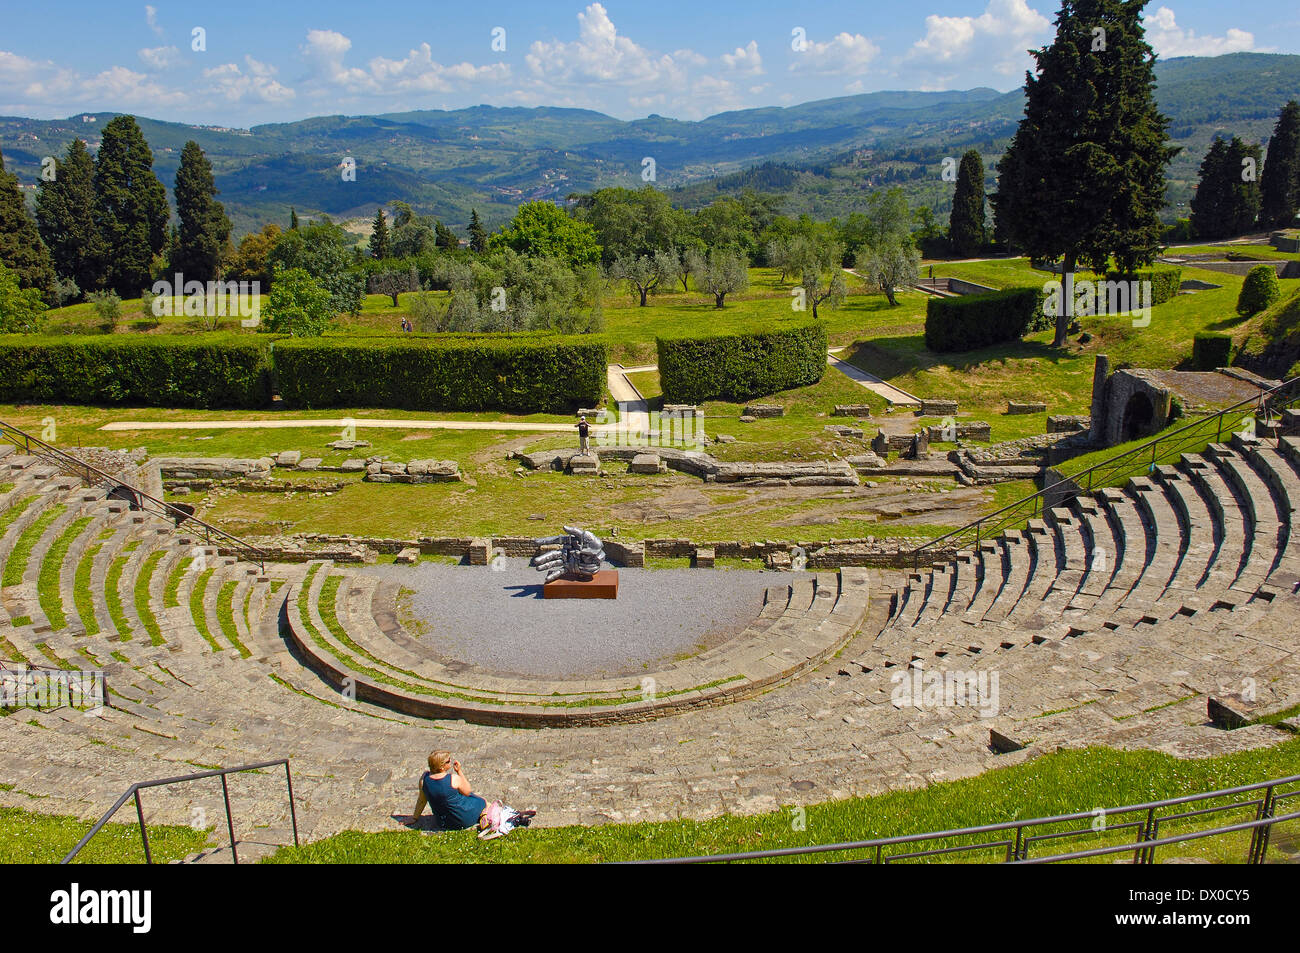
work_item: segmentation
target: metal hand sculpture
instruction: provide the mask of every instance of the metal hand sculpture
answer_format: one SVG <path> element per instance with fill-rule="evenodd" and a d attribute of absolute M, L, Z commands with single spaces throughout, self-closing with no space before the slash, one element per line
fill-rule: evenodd
<path fill-rule="evenodd" d="M 599 570 L 605 555 L 601 541 L 593 534 L 580 528 L 564 526 L 565 534 L 535 540 L 540 545 L 561 544 L 561 549 L 541 552 L 530 562 L 534 567 L 546 574 L 545 583 L 561 577 L 575 578 L 585 581 L 592 579 Z"/>

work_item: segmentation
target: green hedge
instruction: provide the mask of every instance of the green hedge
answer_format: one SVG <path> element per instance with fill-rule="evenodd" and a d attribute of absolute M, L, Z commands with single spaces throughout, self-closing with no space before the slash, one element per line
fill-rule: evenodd
<path fill-rule="evenodd" d="M 1230 366 L 1231 362 L 1232 336 L 1225 334 L 1204 332 L 1194 335 L 1193 362 L 1194 370 L 1205 371 Z"/>
<path fill-rule="evenodd" d="M 664 402 L 694 404 L 713 399 L 741 401 L 815 383 L 821 380 L 827 365 L 827 337 L 824 324 L 818 320 L 801 319 L 796 323 L 773 329 L 732 332 L 700 336 L 673 336 L 657 338 L 658 364 Z"/>
<path fill-rule="evenodd" d="M 1107 281 L 1140 282 L 1151 281 L 1152 291 L 1151 303 L 1153 307 L 1170 301 L 1178 294 L 1182 279 L 1182 269 L 1175 267 L 1146 269 L 1130 273 L 1109 272 L 1106 276 Z M 1096 299 L 1097 305 L 1096 314 L 1108 314 L 1108 304 L 1104 295 L 1098 294 Z M 1133 301 L 1129 304 L 1134 310 L 1139 302 Z"/>
<path fill-rule="evenodd" d="M 279 392 L 287 406 L 304 408 L 348 406 L 428 410 L 500 410 L 515 413 L 567 413 L 577 404 L 592 404 L 600 399 L 606 376 L 607 346 L 601 338 L 590 336 L 467 335 L 438 339 L 386 339 L 324 338 L 284 340 L 275 345 L 274 358 Z"/>
<path fill-rule="evenodd" d="M 953 298 L 932 298 L 928 301 L 925 331 L 926 347 L 940 353 L 968 351 L 1019 338 L 1032 328 L 1042 313 L 1043 293 L 1040 288 L 1027 287 Z"/>
<path fill-rule="evenodd" d="M 121 404 L 197 408 L 248 408 L 265 406 L 270 400 L 270 339 L 265 336 L 240 336 L 223 334 L 172 336 L 115 335 L 95 336 L 0 336 L 0 401 L 84 404 Z"/>

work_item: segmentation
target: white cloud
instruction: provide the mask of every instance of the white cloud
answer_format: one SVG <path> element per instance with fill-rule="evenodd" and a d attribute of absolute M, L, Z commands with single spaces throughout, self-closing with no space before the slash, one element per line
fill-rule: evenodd
<path fill-rule="evenodd" d="M 1253 33 L 1230 27 L 1222 37 L 1208 36 L 1197 36 L 1193 30 L 1180 28 L 1176 22 L 1174 11 L 1163 6 L 1144 19 L 1148 40 L 1157 54 L 1163 57 L 1196 56 L 1215 56 L 1228 53 L 1258 50 Z"/>
<path fill-rule="evenodd" d="M 176 46 L 162 46 L 142 49 L 138 51 L 139 58 L 147 66 L 155 70 L 161 70 L 169 68 L 177 64 L 180 60 L 180 52 Z"/>
<path fill-rule="evenodd" d="M 163 30 L 157 22 L 157 11 L 155 7 L 151 5 L 145 5 L 146 22 L 150 30 L 160 37 L 163 37 Z"/>
<path fill-rule="evenodd" d="M 722 55 L 721 59 L 724 65 L 730 69 L 743 74 L 752 75 L 761 75 L 763 71 L 762 59 L 759 53 L 757 43 L 752 40 L 744 47 L 737 47 L 733 53 Z"/>
<path fill-rule="evenodd" d="M 410 50 L 404 59 L 373 58 L 369 64 L 370 72 L 375 82 L 386 92 L 448 92 L 463 84 L 506 81 L 510 75 L 510 66 L 501 62 L 479 67 L 467 62 L 445 66 L 433 60 L 429 43 L 422 43 L 418 49 Z"/>
<path fill-rule="evenodd" d="M 65 107 L 102 106 L 112 108 L 126 108 L 185 105 L 190 99 L 185 92 L 159 84 L 145 74 L 120 66 L 114 66 L 93 75 L 87 76 L 49 61 L 35 61 L 10 52 L 0 51 L 0 101 L 6 105 L 6 109 L 31 110 L 41 107 Z"/>
<path fill-rule="evenodd" d="M 277 69 L 246 55 L 244 59 L 244 70 L 234 63 L 223 64 L 203 71 L 203 77 L 218 96 L 230 103 L 282 103 L 293 99 L 296 94 L 294 90 L 280 83 L 275 77 Z"/>
<path fill-rule="evenodd" d="M 332 85 L 344 87 L 353 92 L 372 92 L 377 90 L 373 81 L 364 70 L 343 66 L 344 55 L 351 49 L 352 43 L 349 38 L 335 31 L 313 29 L 308 31 L 305 44 L 300 51 L 313 67 L 315 77 Z"/>
<path fill-rule="evenodd" d="M 926 33 L 909 51 L 907 59 L 934 66 L 965 63 L 976 57 L 991 64 L 996 72 L 1006 76 L 1019 73 L 1029 65 L 1028 49 L 1051 39 L 1051 22 L 1028 5 L 1026 0 L 990 0 L 984 13 L 977 17 L 955 17 L 932 15 L 926 17 Z"/>
<path fill-rule="evenodd" d="M 592 3 L 579 16 L 579 37 L 574 43 L 534 41 L 524 59 L 533 75 L 546 82 L 561 84 L 601 83 L 622 85 L 657 84 L 669 87 L 680 87 L 686 79 L 684 69 L 671 55 L 653 53 L 619 33 L 601 3 Z"/>
<path fill-rule="evenodd" d="M 791 71 L 806 68 L 816 72 L 847 75 L 856 75 L 866 72 L 880 52 L 880 47 L 863 35 L 841 32 L 827 42 L 808 41 L 803 52 L 796 53 L 790 66 Z"/>

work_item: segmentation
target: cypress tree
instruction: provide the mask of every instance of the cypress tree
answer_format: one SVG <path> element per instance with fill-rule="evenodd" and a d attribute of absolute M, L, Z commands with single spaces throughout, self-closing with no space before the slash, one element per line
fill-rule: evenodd
<path fill-rule="evenodd" d="M 24 196 L 17 177 L 5 171 L 3 156 L 0 153 L 0 263 L 17 275 L 20 288 L 37 290 L 47 301 L 51 299 L 55 280 L 55 271 L 49 251 L 42 240 L 35 221 L 28 212 Z"/>
<path fill-rule="evenodd" d="M 299 227 L 299 220 L 296 212 L 296 208 L 291 207 L 291 214 L 289 226 L 290 230 L 297 230 Z"/>
<path fill-rule="evenodd" d="M 231 231 L 231 224 L 217 195 L 211 164 L 197 143 L 189 140 L 183 149 L 176 177 L 174 193 L 179 224 L 172 250 L 171 261 L 172 268 L 184 274 L 187 280 L 210 281 L 217 277 L 223 253 Z"/>
<path fill-rule="evenodd" d="M 1282 109 L 1268 146 L 1267 158 L 1261 181 L 1260 225 L 1269 228 L 1294 228 L 1297 211 L 1300 211 L 1300 103 L 1292 99 Z"/>
<path fill-rule="evenodd" d="M 1253 160 L 1253 168 L 1258 169 L 1261 153 L 1259 145 L 1248 145 L 1235 135 L 1230 142 L 1217 137 L 1200 168 L 1200 181 L 1191 206 L 1192 228 L 1199 239 L 1219 239 L 1241 234 L 1254 229 L 1260 209 L 1260 184 L 1256 179 L 1247 177 L 1247 159 Z"/>
<path fill-rule="evenodd" d="M 1063 274 L 1073 274 L 1080 262 L 1103 271 L 1113 258 L 1120 270 L 1130 271 L 1153 260 L 1160 242 L 1166 166 L 1178 150 L 1165 145 L 1168 119 L 1159 113 L 1155 99 L 1154 53 L 1146 40 L 1140 16 L 1146 0 L 1064 0 L 1057 17 L 1054 44 L 1033 52 L 1038 67 L 1026 76 L 1026 113 L 999 167 L 999 192 L 992 198 L 1001 234 L 1036 260 L 1063 261 Z M 1066 343 L 1071 309 L 1063 308 L 1056 321 L 1055 345 Z"/>
<path fill-rule="evenodd" d="M 1200 166 L 1197 190 L 1190 203 L 1190 218 L 1193 231 L 1197 238 L 1217 239 L 1229 234 L 1230 199 L 1226 192 L 1226 165 L 1228 154 L 1228 144 L 1224 139 L 1216 137 Z"/>
<path fill-rule="evenodd" d="M 61 278 L 72 279 L 84 293 L 98 288 L 102 276 L 98 272 L 97 261 L 103 257 L 96 249 L 98 237 L 95 227 L 94 163 L 83 141 L 75 138 L 69 145 L 64 160 L 56 163 L 54 180 L 40 182 L 36 204 L 36 217 L 41 236 L 50 251 L 56 272 Z"/>
<path fill-rule="evenodd" d="M 372 258 L 379 259 L 389 258 L 390 250 L 389 235 L 384 211 L 381 206 L 376 213 L 369 242 L 369 251 Z"/>
<path fill-rule="evenodd" d="M 476 209 L 472 209 L 471 221 L 468 228 L 470 249 L 476 253 L 483 253 L 487 251 L 488 234 L 481 222 Z"/>
<path fill-rule="evenodd" d="M 125 115 L 113 118 L 105 127 L 95 165 L 96 225 L 104 253 L 105 284 L 120 294 L 134 296 L 149 283 L 154 258 L 166 245 L 169 214 L 165 188 L 152 169 L 152 153 L 133 116 Z"/>
<path fill-rule="evenodd" d="M 949 240 L 956 254 L 962 257 L 969 257 L 979 252 L 986 243 L 985 211 L 984 167 L 980 154 L 974 150 L 969 150 L 962 158 L 957 179 L 949 225 Z"/>

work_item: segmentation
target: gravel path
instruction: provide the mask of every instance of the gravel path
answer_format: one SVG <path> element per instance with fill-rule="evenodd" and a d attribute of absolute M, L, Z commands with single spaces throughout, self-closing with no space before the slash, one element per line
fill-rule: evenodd
<path fill-rule="evenodd" d="M 411 601 L 413 613 L 429 627 L 419 638 L 430 652 L 504 674 L 551 678 L 636 674 L 653 669 L 655 662 L 715 645 L 742 630 L 760 612 L 765 587 L 789 584 L 795 576 L 761 571 L 681 569 L 667 570 L 619 569 L 620 587 L 618 600 L 542 600 L 541 575 L 522 559 L 508 559 L 503 570 L 432 563 L 367 567 L 367 572 L 393 581 L 416 592 Z"/>

